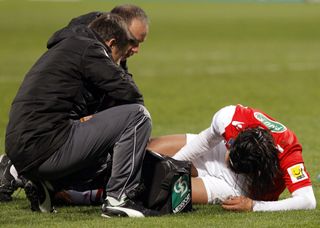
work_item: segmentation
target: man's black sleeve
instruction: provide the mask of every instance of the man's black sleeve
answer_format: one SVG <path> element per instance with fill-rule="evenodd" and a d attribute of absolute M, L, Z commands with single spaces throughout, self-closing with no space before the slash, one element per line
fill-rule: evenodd
<path fill-rule="evenodd" d="M 105 92 L 107 97 L 111 100 L 117 101 L 117 103 L 136 103 L 143 104 L 143 97 L 134 81 L 133 80 L 131 75 L 125 71 L 119 66 L 114 63 L 111 57 L 111 54 L 107 53 L 107 50 L 100 43 L 95 43 L 87 48 L 82 58 L 84 70 L 84 75 L 85 79 Z"/>

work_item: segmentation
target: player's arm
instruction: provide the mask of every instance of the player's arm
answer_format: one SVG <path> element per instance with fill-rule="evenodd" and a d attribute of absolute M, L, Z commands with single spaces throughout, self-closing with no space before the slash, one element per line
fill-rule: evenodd
<path fill-rule="evenodd" d="M 235 106 L 228 106 L 221 109 L 214 115 L 211 126 L 200 133 L 178 152 L 173 158 L 180 160 L 186 160 L 191 161 L 197 158 L 205 153 L 209 152 L 211 148 L 212 148 L 222 141 L 224 140 L 223 135 L 225 128 L 231 121 L 235 111 Z"/>
<path fill-rule="evenodd" d="M 275 201 L 254 201 L 247 197 L 241 196 L 229 198 L 222 203 L 222 207 L 227 210 L 234 211 L 275 211 L 296 210 L 300 210 L 315 209 L 316 205 L 316 201 L 313 190 L 311 186 L 309 186 L 298 189 L 292 193 L 291 197 L 286 199 Z"/>
<path fill-rule="evenodd" d="M 280 161 L 280 165 L 282 169 L 283 174 L 283 178 L 285 182 L 286 186 L 291 193 L 291 197 L 286 199 L 275 201 L 254 201 L 246 197 L 234 197 L 225 201 L 222 206 L 227 210 L 244 211 L 252 210 L 255 211 L 274 211 L 293 210 L 314 209 L 316 206 L 316 201 L 312 187 L 310 177 L 305 169 L 301 152 L 302 148 L 299 144 L 294 144 L 289 150 L 286 157 L 285 157 Z M 287 155 L 290 153 L 290 156 Z"/>
<path fill-rule="evenodd" d="M 270 211 L 289 210 L 310 209 L 314 209 L 316 205 L 316 201 L 312 187 L 311 183 L 310 176 L 304 166 L 302 154 L 302 147 L 298 142 L 295 135 L 291 131 L 287 131 L 284 136 L 292 140 L 292 144 L 288 144 L 287 147 L 284 147 L 284 151 L 280 160 L 280 165 L 283 175 L 283 179 L 285 182 L 287 188 L 291 193 L 291 197 L 289 198 L 272 202 L 258 201 L 254 202 L 253 211 Z"/>
<path fill-rule="evenodd" d="M 315 209 L 316 205 L 316 201 L 312 187 L 313 186 L 307 186 L 296 190 L 292 193 L 290 198 L 285 199 L 277 201 L 254 201 L 253 204 L 253 211 L 273 211 L 290 210 L 311 209 Z"/>
<path fill-rule="evenodd" d="M 212 133 L 211 128 L 207 128 L 194 137 L 194 139 L 186 144 L 186 145 L 173 156 L 173 158 L 179 160 L 192 161 L 194 160 L 205 153 L 211 148 L 218 143 L 217 138 L 216 140 L 217 137 Z"/>

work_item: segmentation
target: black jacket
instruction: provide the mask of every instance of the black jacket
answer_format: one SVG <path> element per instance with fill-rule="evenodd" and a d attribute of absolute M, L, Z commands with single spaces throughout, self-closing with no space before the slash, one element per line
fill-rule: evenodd
<path fill-rule="evenodd" d="M 132 78 L 124 69 L 118 66 L 113 62 L 109 48 L 102 42 L 101 38 L 85 25 L 81 24 L 67 27 L 53 36 L 48 44 L 48 51 L 44 53 L 27 74 L 12 104 L 6 134 L 6 152 L 20 174 L 38 166 L 57 150 L 67 139 L 71 126 L 71 121 L 99 110 L 99 101 L 93 109 L 88 111 L 87 95 L 86 91 L 91 90 L 103 95 L 104 102 L 108 103 L 109 107 L 121 104 L 138 103 L 143 105 L 143 98 Z"/>
<path fill-rule="evenodd" d="M 116 101 L 108 99 L 108 96 L 102 91 L 95 88 L 91 88 L 89 84 L 82 92 L 84 97 L 86 101 L 88 114 L 92 114 L 106 109 L 117 105 L 121 105 L 122 101 Z M 47 45 L 48 49 L 60 41 L 57 37 L 62 38 L 60 37 L 70 36 L 70 32 L 75 32 L 71 29 L 76 26 L 83 25 L 88 26 L 91 22 L 101 16 L 103 12 L 98 11 L 94 11 L 77 17 L 72 19 L 67 26 L 55 32 L 52 37 L 48 40 Z M 120 62 L 121 67 L 129 74 L 126 59 Z M 78 118 L 78 115 L 75 115 L 75 118 Z M 78 111 L 79 113 L 79 108 Z"/>

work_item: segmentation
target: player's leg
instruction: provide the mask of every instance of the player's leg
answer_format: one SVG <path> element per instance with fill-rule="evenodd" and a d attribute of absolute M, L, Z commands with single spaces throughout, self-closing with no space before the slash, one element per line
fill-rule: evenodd
<path fill-rule="evenodd" d="M 207 204 L 208 202 L 208 196 L 207 191 L 203 182 L 201 178 L 191 178 L 192 194 L 192 203 L 199 204 Z"/>
<path fill-rule="evenodd" d="M 105 197 L 105 189 L 101 188 L 98 189 L 82 191 L 72 190 L 74 189 L 60 191 L 55 194 L 54 199 L 55 204 L 60 205 L 101 205 Z"/>
<path fill-rule="evenodd" d="M 192 202 L 198 204 L 219 204 L 226 199 L 231 196 L 238 196 L 242 194 L 237 190 L 237 189 L 230 185 L 224 180 L 220 178 L 212 176 L 203 176 L 205 177 L 197 178 L 192 178 Z"/>
<path fill-rule="evenodd" d="M 166 155 L 171 157 L 175 155 L 175 153 L 181 149 L 186 143 L 186 135 L 184 134 L 178 134 L 176 135 L 171 135 L 163 136 L 152 138 L 150 139 L 148 144 L 147 149 L 157 152 L 163 155 Z"/>
<path fill-rule="evenodd" d="M 193 163 L 198 172 L 198 178 L 194 178 L 194 180 L 192 183 L 192 191 L 194 192 L 194 196 L 193 203 L 210 204 L 219 204 L 230 196 L 236 196 L 241 195 L 241 191 L 239 186 L 242 182 L 242 178 L 235 175 L 225 166 L 225 161 L 226 148 L 223 141 L 202 156 L 197 158 L 193 160 Z M 188 141 L 190 139 L 193 137 L 188 137 Z"/>

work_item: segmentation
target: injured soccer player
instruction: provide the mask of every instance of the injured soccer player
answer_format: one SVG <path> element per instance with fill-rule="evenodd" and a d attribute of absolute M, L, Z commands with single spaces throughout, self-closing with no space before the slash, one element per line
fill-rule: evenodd
<path fill-rule="evenodd" d="M 302 147 L 294 133 L 281 123 L 272 118 L 263 112 L 253 108 L 237 105 L 221 108 L 214 116 L 210 127 L 197 134 L 173 135 L 163 136 L 151 139 L 148 148 L 159 153 L 171 156 L 178 160 L 191 161 L 194 167 L 192 182 L 192 203 L 209 204 L 220 204 L 224 209 L 232 211 L 273 211 L 313 209 L 317 206 L 309 174 L 306 170 L 302 155 Z M 292 197 L 279 200 L 279 196 L 287 188 Z"/>

